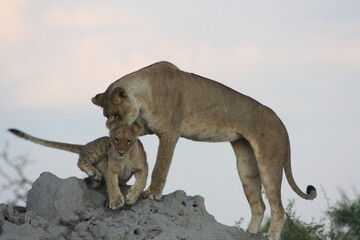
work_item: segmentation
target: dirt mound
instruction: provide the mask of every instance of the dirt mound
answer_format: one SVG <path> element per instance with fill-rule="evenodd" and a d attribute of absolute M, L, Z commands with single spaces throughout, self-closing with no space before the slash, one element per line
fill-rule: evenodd
<path fill-rule="evenodd" d="M 104 187 L 96 191 L 84 180 L 73 177 L 65 179 L 61 179 L 50 173 L 43 173 L 34 183 L 28 194 L 26 213 L 19 213 L 11 206 L 0 204 L 0 239 L 5 240 L 14 239 L 18 240 L 53 239 L 62 240 L 69 239 L 74 240 L 87 239 L 119 239 L 132 240 L 136 239 L 175 240 L 255 240 L 266 239 L 259 236 L 247 233 L 239 229 L 220 224 L 206 211 L 203 196 L 187 196 L 185 192 L 180 190 L 165 196 L 161 202 L 145 199 L 139 200 L 135 205 L 118 210 L 110 210 L 103 206 L 106 200 L 106 191 Z M 127 191 L 127 187 L 122 187 Z"/>

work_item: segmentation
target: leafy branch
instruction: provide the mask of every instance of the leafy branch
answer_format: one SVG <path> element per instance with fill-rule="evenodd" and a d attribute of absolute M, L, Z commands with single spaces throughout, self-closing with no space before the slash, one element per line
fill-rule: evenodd
<path fill-rule="evenodd" d="M 8 153 L 9 144 L 6 142 L 3 148 L 0 153 L 0 177 L 4 183 L 0 186 L 0 192 L 8 192 L 14 195 L 13 199 L 8 202 L 8 204 L 14 205 L 21 204 L 25 204 L 26 200 L 27 193 L 31 186 L 32 182 L 25 174 L 25 169 L 30 163 L 28 154 L 19 155 L 14 157 L 10 157 Z"/>

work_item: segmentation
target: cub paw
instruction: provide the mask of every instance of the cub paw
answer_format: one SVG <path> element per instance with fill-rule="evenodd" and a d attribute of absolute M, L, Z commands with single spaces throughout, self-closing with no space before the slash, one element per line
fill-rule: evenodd
<path fill-rule="evenodd" d="M 101 173 L 95 173 L 93 177 L 92 178 L 92 187 L 95 189 L 100 187 L 102 179 L 103 179 L 103 177 Z"/>
<path fill-rule="evenodd" d="M 130 190 L 126 197 L 126 204 L 131 205 L 132 205 L 136 202 L 139 197 L 140 194 L 137 194 Z"/>
<path fill-rule="evenodd" d="M 101 185 L 101 180 L 92 179 L 92 187 L 95 189 L 99 188 Z"/>
<path fill-rule="evenodd" d="M 109 199 L 109 208 L 114 210 L 119 208 L 123 207 L 125 203 L 124 198 L 122 195 L 119 195 Z"/>
<path fill-rule="evenodd" d="M 93 175 L 93 179 L 97 181 L 101 181 L 103 178 L 102 174 L 100 173 L 96 173 Z"/>

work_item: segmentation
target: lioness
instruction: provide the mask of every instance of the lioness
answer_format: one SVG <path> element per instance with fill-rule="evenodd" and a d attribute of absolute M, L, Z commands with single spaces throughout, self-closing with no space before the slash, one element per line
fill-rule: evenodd
<path fill-rule="evenodd" d="M 283 168 L 291 188 L 303 199 L 315 199 L 317 190 L 312 186 L 308 186 L 307 193 L 302 192 L 294 181 L 291 170 L 289 137 L 285 127 L 277 115 L 269 108 L 261 104 L 255 100 L 217 82 L 192 73 L 182 71 L 172 64 L 167 62 L 159 62 L 122 77 L 111 84 L 104 93 L 97 94 L 92 100 L 94 104 L 102 107 L 104 116 L 108 118 L 115 118 L 120 122 L 130 124 L 135 122 L 143 124 L 145 128 L 142 134 L 156 134 L 159 138 L 159 148 L 150 186 L 147 190 L 147 197 L 160 200 L 175 147 L 179 137 L 200 141 L 217 142 L 229 141 L 234 149 L 237 161 L 237 169 L 242 182 L 244 191 L 251 208 L 252 215 L 248 231 L 254 233 L 258 231 L 264 215 L 265 207 L 261 194 L 261 188 L 263 184 L 269 200 L 272 218 L 268 235 L 269 239 L 279 239 L 284 219 L 284 211 L 281 200 L 281 188 Z"/>
<path fill-rule="evenodd" d="M 123 124 L 113 123 L 108 125 L 110 132 L 110 137 L 102 137 L 95 140 L 84 145 L 79 145 L 50 141 L 37 138 L 16 129 L 9 129 L 10 132 L 22 138 L 45 146 L 73 152 L 79 154 L 78 167 L 89 176 L 92 177 L 94 188 L 98 188 L 104 175 L 109 199 L 109 208 L 114 209 L 122 207 L 125 202 L 130 205 L 134 204 L 144 189 L 145 188 L 148 171 L 148 167 L 146 159 L 146 155 L 142 143 L 137 137 L 140 130 L 140 126 L 136 124 L 130 126 Z M 120 191 L 118 184 L 127 182 L 133 175 L 135 175 L 136 181 L 130 189 L 125 200 Z"/>

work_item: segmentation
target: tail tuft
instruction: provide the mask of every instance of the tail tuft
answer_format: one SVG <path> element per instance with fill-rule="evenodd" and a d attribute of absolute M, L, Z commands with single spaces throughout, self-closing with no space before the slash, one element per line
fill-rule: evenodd
<path fill-rule="evenodd" d="M 316 198 L 317 194 L 317 192 L 314 186 L 310 185 L 308 186 L 307 187 L 306 192 L 309 196 L 309 200 L 312 200 Z"/>
<path fill-rule="evenodd" d="M 15 129 L 12 128 L 7 130 L 9 131 L 17 136 L 24 138 L 25 137 L 25 133 L 22 132 L 22 131 Z"/>

